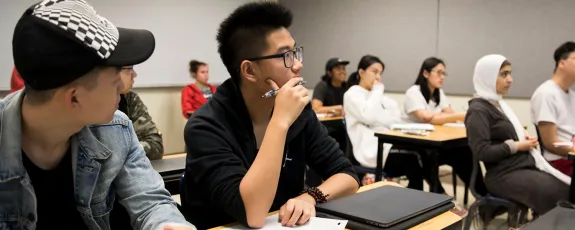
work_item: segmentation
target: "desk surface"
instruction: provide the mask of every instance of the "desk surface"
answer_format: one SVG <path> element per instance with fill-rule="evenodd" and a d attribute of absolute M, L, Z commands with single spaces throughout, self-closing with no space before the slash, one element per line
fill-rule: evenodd
<path fill-rule="evenodd" d="M 435 229 L 442 229 L 447 227 L 461 220 L 461 218 L 455 214 L 450 211 L 446 212 L 409 229 L 412 230 Z M 396 186 L 401 187 L 399 184 L 391 182 L 386 181 L 382 181 L 369 185 L 363 186 L 356 192 L 362 192 L 366 191 L 382 186 Z M 233 223 L 235 224 L 231 224 L 210 229 L 213 230 L 218 230 L 228 228 L 238 223 Z M 273 215 L 277 213 L 277 211 L 267 214 L 269 215 Z"/>
<path fill-rule="evenodd" d="M 520 229 L 523 230 L 538 230 L 545 229 L 562 230 L 573 229 L 575 225 L 575 210 L 560 207 L 556 207 L 550 211 L 540 217 L 531 223 Z"/>
<path fill-rule="evenodd" d="M 318 119 L 322 122 L 327 121 L 342 120 L 343 120 L 344 117 L 342 116 L 325 116 L 323 117 L 318 117 Z"/>
<path fill-rule="evenodd" d="M 185 168 L 185 162 L 186 158 L 185 157 L 185 153 L 181 153 L 183 154 L 177 154 L 169 155 L 162 158 L 164 159 L 152 160 L 151 162 L 152 166 L 158 173 L 163 174 L 168 172 L 179 171 L 183 171 Z"/>
<path fill-rule="evenodd" d="M 466 129 L 458 127 L 450 127 L 438 125 L 434 125 L 435 130 L 431 132 L 427 136 L 423 136 L 408 134 L 402 132 L 398 130 L 376 131 L 375 134 L 377 136 L 385 136 L 402 137 L 430 141 L 440 142 L 453 140 L 466 138 Z"/>

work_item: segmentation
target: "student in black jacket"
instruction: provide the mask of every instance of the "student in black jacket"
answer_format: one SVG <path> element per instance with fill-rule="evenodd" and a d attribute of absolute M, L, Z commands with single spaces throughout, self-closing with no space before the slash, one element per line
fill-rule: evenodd
<path fill-rule="evenodd" d="M 238 7 L 220 26 L 217 37 L 220 55 L 231 76 L 218 89 L 209 102 L 195 112 L 186 125 L 184 133 L 187 151 L 183 205 L 187 218 L 200 229 L 204 229 L 237 221 L 250 227 L 259 228 L 264 225 L 268 212 L 278 210 L 282 223 L 288 227 L 306 223 L 315 213 L 315 204 L 355 193 L 360 184 L 350 162 L 344 157 L 336 142 L 329 136 L 309 105 L 310 97 L 306 88 L 296 84 L 304 79 L 298 77 L 302 66 L 302 48 L 297 46 L 287 29 L 292 23 L 292 13 L 286 8 L 273 2 L 254 2 Z M 304 190 L 304 174 L 307 163 L 326 181 L 318 187 Z M 273 89 L 280 89 L 275 97 L 261 98 L 265 93 Z"/>

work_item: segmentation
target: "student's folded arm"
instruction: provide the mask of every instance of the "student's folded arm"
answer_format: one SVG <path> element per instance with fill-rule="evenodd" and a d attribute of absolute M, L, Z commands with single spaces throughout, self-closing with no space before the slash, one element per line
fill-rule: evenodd
<path fill-rule="evenodd" d="M 535 112 L 533 119 L 536 121 L 539 132 L 541 136 L 540 139 L 542 141 L 541 145 L 547 150 L 557 155 L 562 156 L 567 156 L 570 150 L 569 148 L 563 147 L 555 147 L 553 143 L 562 141 L 558 137 L 557 123 L 558 111 L 553 97 L 548 95 L 542 94 L 538 94 L 532 98 L 532 105 Z"/>
<path fill-rule="evenodd" d="M 256 228 L 262 227 L 273 202 L 277 188 L 283 155 L 283 148 L 288 127 L 278 128 L 271 121 L 268 127 L 256 158 L 249 168 L 239 156 L 233 153 L 233 149 L 227 141 L 226 132 L 199 120 L 204 118 L 195 117 L 193 121 L 189 121 L 185 131 L 185 139 L 188 150 L 186 168 L 186 186 L 199 192 L 201 199 L 209 203 L 210 205 L 222 210 L 244 225 Z"/>
<path fill-rule="evenodd" d="M 185 219 L 178 209 L 175 202 L 168 191 L 164 188 L 164 182 L 159 174 L 153 168 L 149 161 L 146 157 L 143 149 L 138 140 L 131 124 L 128 127 L 130 133 L 127 137 L 130 147 L 123 166 L 117 175 L 113 183 L 117 195 L 120 203 L 125 207 L 130 217 L 132 225 L 134 229 L 145 229 L 162 230 L 165 224 L 172 223 L 183 224 L 192 227 Z"/>
<path fill-rule="evenodd" d="M 383 97 L 383 93 L 370 93 L 367 99 L 362 95 L 357 94 L 353 91 L 348 91 L 344 96 L 344 109 L 346 113 L 352 116 L 360 122 L 367 125 L 372 125 L 377 122 L 378 118 L 380 118 L 382 114 L 378 114 L 377 111 L 381 111 L 381 98 Z"/>
<path fill-rule="evenodd" d="M 479 111 L 475 111 L 469 110 L 465 119 L 465 124 L 469 146 L 475 156 L 480 161 L 490 163 L 499 161 L 507 157 L 512 153 L 510 145 L 504 142 L 496 144 L 491 142 L 491 131 L 490 129 L 491 125 L 487 113 Z"/>
<path fill-rule="evenodd" d="M 411 114 L 419 119 L 421 123 L 429 123 L 435 125 L 442 125 L 448 123 L 455 123 L 455 122 L 463 120 L 464 116 L 464 114 L 458 113 L 452 113 L 436 112 L 425 110 L 418 110 L 411 112 Z"/>
<path fill-rule="evenodd" d="M 307 155 L 306 160 L 307 164 L 326 181 L 318 187 L 322 192 L 329 195 L 327 199 L 329 200 L 356 193 L 359 186 L 359 179 L 350 161 L 344 155 L 336 141 L 328 135 L 327 129 L 321 124 L 317 118 L 314 118 L 309 121 L 306 127 L 306 135 L 310 135 L 306 139 L 306 151 Z"/>
<path fill-rule="evenodd" d="M 556 124 L 554 123 L 544 121 L 540 121 L 537 125 L 541 137 L 539 137 L 542 142 L 541 145 L 547 150 L 557 155 L 562 156 L 568 156 L 569 152 L 574 150 L 567 147 L 555 147 L 552 143 L 558 142 L 562 142 L 557 135 L 558 130 Z"/>
<path fill-rule="evenodd" d="M 151 160 L 161 159 L 164 153 L 163 140 L 161 135 L 156 125 L 153 121 L 151 116 L 149 115 L 147 107 L 145 105 L 138 95 L 134 94 L 133 98 L 131 98 L 132 102 L 130 104 L 132 108 L 132 111 L 130 119 L 133 123 L 136 134 L 145 151 L 147 157 Z"/>

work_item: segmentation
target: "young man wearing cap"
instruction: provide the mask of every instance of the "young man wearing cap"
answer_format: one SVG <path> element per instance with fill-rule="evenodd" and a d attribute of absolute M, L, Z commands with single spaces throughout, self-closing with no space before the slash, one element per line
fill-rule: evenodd
<path fill-rule="evenodd" d="M 16 25 L 13 37 L 13 54 L 14 62 L 25 83 L 25 89 L 9 95 L 0 101 L 0 200 L 0 229 L 110 229 L 110 212 L 116 200 L 127 210 L 133 229 L 196 229 L 186 222 L 163 185 L 162 179 L 153 169 L 137 139 L 129 119 L 122 113 L 115 113 L 123 86 L 119 73 L 121 67 L 140 63 L 151 57 L 156 42 L 150 31 L 117 28 L 104 18 L 98 15 L 89 4 L 81 0 L 45 0 L 28 8 Z"/>
<path fill-rule="evenodd" d="M 265 223 L 268 212 L 279 209 L 279 217 L 284 226 L 293 226 L 306 223 L 315 213 L 315 204 L 355 193 L 359 187 L 359 182 L 351 164 L 343 155 L 337 144 L 328 134 L 309 105 L 310 99 L 307 89 L 298 83 L 303 80 L 299 75 L 302 66 L 303 48 L 298 47 L 287 28 L 291 25 L 293 14 L 280 4 L 271 2 L 253 2 L 240 7 L 221 23 L 217 37 L 220 55 L 231 77 L 221 85 L 209 101 L 196 111 L 188 121 L 184 133 L 187 149 L 187 156 L 185 176 L 185 189 L 182 199 L 187 218 L 199 228 L 204 229 L 237 221 L 249 227 L 261 228 Z M 304 171 L 307 163 L 327 181 L 319 186 L 304 190 Z M 275 97 L 265 98 L 261 96 L 273 89 L 279 90 Z"/>
<path fill-rule="evenodd" d="M 164 151 L 162 136 L 152 118 L 149 114 L 146 106 L 136 92 L 131 91 L 134 83 L 134 78 L 137 78 L 137 73 L 134 68 L 134 66 L 123 66 L 120 72 L 120 75 L 124 85 L 124 87 L 121 91 L 121 97 L 118 109 L 127 115 L 130 120 L 132 121 L 135 132 L 141 145 L 143 146 L 146 156 L 151 160 L 162 159 Z"/>
<path fill-rule="evenodd" d="M 536 124 L 540 134 L 540 138 L 544 151 L 544 157 L 557 169 L 570 177 L 573 169 L 572 161 L 567 159 L 568 153 L 573 150 L 573 147 L 561 146 L 555 146 L 554 143 L 561 142 L 570 142 L 575 134 L 575 120 L 572 115 L 575 110 L 575 92 L 571 88 L 575 82 L 575 42 L 566 42 L 557 48 L 554 53 L 554 59 L 556 63 L 555 70 L 553 77 L 539 86 L 534 93 L 531 99 L 531 111 L 532 121 Z"/>
<path fill-rule="evenodd" d="M 342 60 L 338 58 L 330 58 L 326 64 L 325 70 L 326 72 L 324 76 L 322 76 L 321 81 L 315 86 L 313 95 L 312 106 L 313 110 L 317 113 L 329 113 L 338 116 L 342 116 L 344 112 L 343 109 L 343 96 L 347 88 L 346 85 L 346 66 L 351 62 Z"/>

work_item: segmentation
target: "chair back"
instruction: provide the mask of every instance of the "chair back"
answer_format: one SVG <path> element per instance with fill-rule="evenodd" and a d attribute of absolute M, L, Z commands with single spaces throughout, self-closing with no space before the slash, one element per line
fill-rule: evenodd
<path fill-rule="evenodd" d="M 539 149 L 540 147 L 541 154 L 544 154 L 544 146 L 542 141 L 542 137 L 540 133 L 538 128 L 537 123 L 533 123 L 535 128 L 539 144 Z"/>
<path fill-rule="evenodd" d="M 483 172 L 480 166 L 480 162 L 477 157 L 476 154 L 472 153 L 472 157 L 473 161 L 472 166 L 472 170 L 470 182 L 470 187 L 469 185 L 470 190 L 474 197 L 478 200 L 482 198 L 482 195 L 477 191 L 476 186 L 479 177 L 482 181 L 484 176 L 478 177 L 478 173 L 479 174 L 483 175 Z"/>

